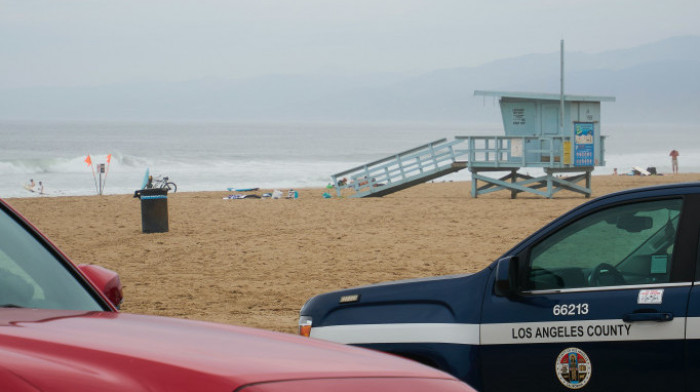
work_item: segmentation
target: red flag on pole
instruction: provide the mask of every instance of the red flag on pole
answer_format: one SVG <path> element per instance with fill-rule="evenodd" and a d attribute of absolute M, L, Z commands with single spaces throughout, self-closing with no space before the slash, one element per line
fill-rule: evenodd
<path fill-rule="evenodd" d="M 111 154 L 108 154 L 106 160 L 108 164 L 111 162 Z"/>
<path fill-rule="evenodd" d="M 92 163 L 92 161 L 90 156 L 89 153 L 85 160 L 85 163 L 89 166 L 91 167 L 93 176 L 95 183 L 96 189 L 99 193 L 97 183 L 97 179 L 95 175 L 95 169 Z"/>

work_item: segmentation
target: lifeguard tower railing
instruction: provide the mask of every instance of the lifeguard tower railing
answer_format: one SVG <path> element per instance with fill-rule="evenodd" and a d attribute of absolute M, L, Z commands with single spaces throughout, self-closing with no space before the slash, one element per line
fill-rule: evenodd
<path fill-rule="evenodd" d="M 513 199 L 519 192 L 528 192 L 549 198 L 555 193 L 564 189 L 590 196 L 590 176 L 593 166 L 575 166 L 571 164 L 570 138 L 557 136 L 541 137 L 505 136 L 458 136 L 453 140 L 442 139 L 332 175 L 331 180 L 339 197 L 348 189 L 351 197 L 380 197 L 467 168 L 472 172 L 472 197 L 500 190 L 509 190 Z M 542 168 L 545 174 L 539 178 L 517 172 L 524 167 Z M 506 172 L 507 174 L 499 178 L 486 177 L 483 172 Z M 558 174 L 577 171 L 584 173 L 564 178 Z M 586 179 L 585 187 L 575 183 Z M 478 181 L 485 182 L 483 186 L 478 186 Z"/>
<path fill-rule="evenodd" d="M 519 192 L 527 192 L 550 198 L 559 191 L 566 190 L 582 194 L 589 198 L 592 192 L 590 182 L 593 166 L 577 166 L 571 155 L 571 137 L 555 136 L 542 137 L 510 136 L 476 137 L 459 137 L 455 140 L 465 140 L 468 153 L 467 165 L 472 174 L 471 193 L 472 197 L 501 190 L 509 190 L 513 199 Z M 523 167 L 543 169 L 544 174 L 536 177 L 517 172 Z M 489 177 L 482 173 L 507 172 L 504 176 L 497 178 Z M 604 144 L 605 136 L 600 136 L 601 157 L 604 157 Z M 585 186 L 576 184 L 585 179 Z M 485 184 L 479 187 L 479 181 Z M 604 161 L 597 164 L 604 165 Z M 572 173 L 578 174 L 565 176 Z"/>
<path fill-rule="evenodd" d="M 464 156 L 465 151 L 457 152 L 454 146 L 463 144 L 463 140 L 448 141 L 445 138 L 372 162 L 332 175 L 331 179 L 339 197 L 344 189 L 349 189 L 354 192 L 348 197 L 380 197 L 445 175 L 466 168 L 466 163 L 457 161 L 460 155 Z"/>

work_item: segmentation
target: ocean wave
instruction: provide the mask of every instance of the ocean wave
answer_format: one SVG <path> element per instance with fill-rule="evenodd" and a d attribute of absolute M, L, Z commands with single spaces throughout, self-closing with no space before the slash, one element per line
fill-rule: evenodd
<path fill-rule="evenodd" d="M 4 160 L 0 160 L 0 174 L 9 173 L 35 174 L 55 172 L 60 171 L 59 168 L 64 167 L 67 161 L 65 159 L 53 158 L 46 159 L 24 159 Z"/>

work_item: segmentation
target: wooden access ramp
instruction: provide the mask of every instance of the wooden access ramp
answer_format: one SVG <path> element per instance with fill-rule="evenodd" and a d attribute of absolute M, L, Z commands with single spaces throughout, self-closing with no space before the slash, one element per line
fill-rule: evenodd
<path fill-rule="evenodd" d="M 467 161 L 458 161 L 458 157 L 464 156 L 467 152 L 458 150 L 454 147 L 463 144 L 462 140 L 447 141 L 447 139 L 441 139 L 364 165 L 331 175 L 338 197 L 347 189 L 353 191 L 348 197 L 381 197 L 454 172 L 467 168 Z"/>

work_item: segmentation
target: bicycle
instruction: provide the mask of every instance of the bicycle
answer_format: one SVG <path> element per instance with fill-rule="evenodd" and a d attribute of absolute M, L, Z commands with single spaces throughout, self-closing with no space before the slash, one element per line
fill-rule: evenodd
<path fill-rule="evenodd" d="M 146 188 L 166 189 L 170 192 L 176 193 L 177 189 L 177 185 L 174 182 L 170 181 L 168 176 L 162 177 L 159 175 L 157 178 L 153 179 L 152 183 L 149 183 Z"/>

